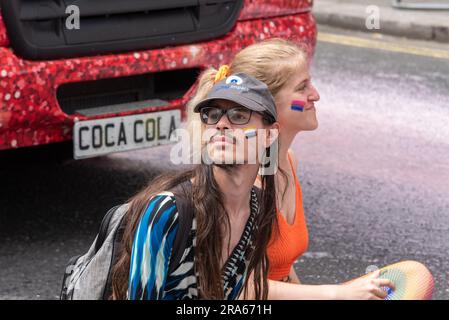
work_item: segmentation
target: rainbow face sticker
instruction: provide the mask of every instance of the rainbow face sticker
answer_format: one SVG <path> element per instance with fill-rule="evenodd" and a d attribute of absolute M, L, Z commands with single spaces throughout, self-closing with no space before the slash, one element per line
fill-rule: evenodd
<path fill-rule="evenodd" d="M 292 102 L 291 109 L 295 111 L 303 112 L 304 110 L 305 102 L 300 100 L 293 100 Z"/>
<path fill-rule="evenodd" d="M 249 127 L 245 129 L 244 132 L 247 139 L 254 137 L 257 135 L 257 131 L 256 128 L 253 127 Z"/>

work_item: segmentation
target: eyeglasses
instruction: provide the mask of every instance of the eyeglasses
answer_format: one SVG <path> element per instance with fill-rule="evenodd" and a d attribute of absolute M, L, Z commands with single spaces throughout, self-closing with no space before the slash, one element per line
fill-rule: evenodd
<path fill-rule="evenodd" d="M 217 124 L 223 115 L 226 114 L 228 119 L 231 124 L 240 125 L 247 124 L 250 120 L 252 114 L 252 110 L 244 107 L 239 106 L 228 109 L 224 109 L 217 107 L 205 107 L 200 110 L 200 116 L 201 120 L 204 124 L 211 125 Z"/>

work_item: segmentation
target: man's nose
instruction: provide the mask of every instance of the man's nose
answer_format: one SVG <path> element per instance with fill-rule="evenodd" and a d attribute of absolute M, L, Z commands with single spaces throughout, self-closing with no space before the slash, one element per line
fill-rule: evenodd
<path fill-rule="evenodd" d="M 223 114 L 219 121 L 218 121 L 216 125 L 216 129 L 222 131 L 226 129 L 230 129 L 231 128 L 231 124 L 228 119 L 227 114 Z"/>

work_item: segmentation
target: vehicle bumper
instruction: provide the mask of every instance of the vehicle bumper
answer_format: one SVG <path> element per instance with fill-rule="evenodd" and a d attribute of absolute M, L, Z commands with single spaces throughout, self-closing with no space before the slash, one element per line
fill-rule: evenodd
<path fill-rule="evenodd" d="M 181 46 L 118 54 L 49 61 L 31 61 L 23 60 L 15 55 L 10 48 L 0 48 L 0 150 L 53 143 L 71 140 L 74 121 L 120 116 L 174 109 L 181 109 L 182 119 L 187 120 L 185 106 L 197 85 L 192 86 L 181 99 L 169 101 L 168 106 L 144 108 L 137 110 L 88 117 L 80 115 L 69 115 L 63 112 L 58 103 L 56 93 L 59 86 L 65 83 L 87 81 L 179 69 L 192 68 L 203 69 L 211 65 L 216 66 L 229 62 L 236 53 L 243 48 L 258 41 L 274 37 L 281 37 L 305 44 L 311 57 L 314 51 L 316 42 L 316 22 L 311 12 L 274 18 L 239 21 L 230 33 L 220 38 L 205 42 Z"/>

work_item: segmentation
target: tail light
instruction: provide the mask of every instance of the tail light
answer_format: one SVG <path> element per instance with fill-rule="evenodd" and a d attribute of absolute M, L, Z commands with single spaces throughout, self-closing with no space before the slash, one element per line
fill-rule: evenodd
<path fill-rule="evenodd" d="M 243 9 L 241 12 L 239 19 L 240 21 L 245 20 L 274 17 L 279 16 L 297 14 L 305 12 L 311 12 L 313 4 L 313 0 L 245 0 Z"/>

